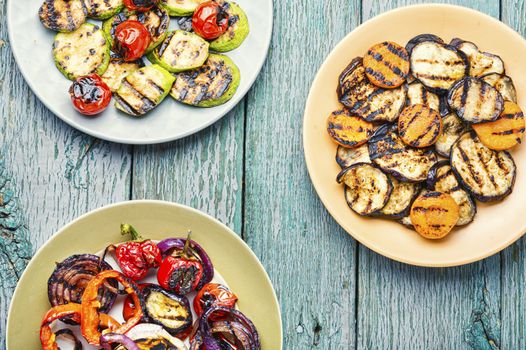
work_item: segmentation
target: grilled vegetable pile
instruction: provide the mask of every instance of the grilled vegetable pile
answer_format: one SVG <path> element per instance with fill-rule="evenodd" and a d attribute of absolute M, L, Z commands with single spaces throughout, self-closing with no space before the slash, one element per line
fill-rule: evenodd
<path fill-rule="evenodd" d="M 456 38 L 448 44 L 441 38 L 433 34 L 421 34 L 409 40 L 405 47 L 393 42 L 384 42 L 373 45 L 362 57 L 355 57 L 343 71 L 338 79 L 337 96 L 343 107 L 329 115 L 327 125 L 328 134 L 337 145 L 336 161 L 342 169 L 336 180 L 344 185 L 344 194 L 349 207 L 359 215 L 380 217 L 396 220 L 428 239 L 439 239 L 448 235 L 455 226 L 467 225 L 474 220 L 477 210 L 476 200 L 482 202 L 494 202 L 502 200 L 512 192 L 516 176 L 516 166 L 509 151 L 521 143 L 525 129 L 524 115 L 519 105 L 513 81 L 506 73 L 503 60 L 495 54 L 483 51 L 474 43 Z"/>
<path fill-rule="evenodd" d="M 39 339 L 44 350 L 57 350 L 59 345 L 69 340 L 75 350 L 83 349 L 83 343 L 87 343 L 89 348 L 129 350 L 149 349 L 170 350 L 206 349 L 259 350 L 260 345 L 258 333 L 252 322 L 242 313 L 236 309 L 237 296 L 224 285 L 214 281 L 215 271 L 212 262 L 204 249 L 190 238 L 171 238 L 158 242 L 142 238 L 131 225 L 122 224 L 121 235 L 131 235 L 132 241 L 109 245 L 101 256 L 90 254 L 73 255 L 58 264 L 48 280 L 48 294 L 51 307 L 42 320 Z M 126 295 L 121 309 L 122 301 L 116 300 L 118 295 Z"/>
<path fill-rule="evenodd" d="M 106 109 L 113 95 L 117 109 L 133 117 L 140 117 L 154 109 L 169 95 L 179 102 L 198 107 L 211 107 L 223 104 L 230 100 L 236 92 L 240 82 L 240 71 L 234 62 L 222 53 L 233 50 L 240 46 L 249 34 L 249 26 L 247 16 L 238 4 L 227 0 L 45 0 L 39 11 L 39 18 L 45 27 L 59 33 L 55 36 L 52 52 L 56 66 L 64 76 L 74 82 L 70 90 L 72 102 L 77 111 L 87 116 L 99 114 Z M 179 26 L 170 28 L 171 16 L 177 18 L 173 23 Z M 491 83 L 498 84 L 504 83 L 496 76 Z M 98 24 L 87 22 L 88 19 L 104 21 Z M 146 62 L 153 64 L 144 66 Z"/>

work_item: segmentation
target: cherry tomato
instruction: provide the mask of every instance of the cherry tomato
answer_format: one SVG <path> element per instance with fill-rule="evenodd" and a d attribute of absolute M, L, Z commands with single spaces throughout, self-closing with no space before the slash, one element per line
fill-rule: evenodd
<path fill-rule="evenodd" d="M 230 291 L 227 287 L 221 284 L 213 283 L 208 283 L 198 292 L 193 302 L 194 310 L 199 317 L 209 308 L 213 306 L 222 306 L 230 308 L 234 308 L 237 301 L 237 296 Z"/>
<path fill-rule="evenodd" d="M 227 30 L 229 23 L 229 15 L 219 4 L 213 1 L 208 1 L 199 5 L 193 15 L 192 20 L 192 27 L 197 34 L 205 39 L 210 40 L 217 38 Z"/>
<path fill-rule="evenodd" d="M 159 3 L 159 0 L 124 0 L 124 4 L 128 10 L 133 11 L 145 12 L 148 11 Z"/>
<path fill-rule="evenodd" d="M 105 110 L 110 102 L 112 94 L 110 89 L 107 84 L 103 82 L 99 75 L 95 74 L 92 74 L 80 77 L 76 79 L 70 87 L 69 92 L 74 108 L 81 113 L 85 115 L 95 115 L 100 113 Z"/>
<path fill-rule="evenodd" d="M 143 56 L 151 41 L 150 33 L 144 25 L 138 21 L 132 20 L 127 20 L 118 25 L 115 31 L 115 38 L 114 47 L 115 51 L 119 52 L 125 61 L 135 61 Z"/>

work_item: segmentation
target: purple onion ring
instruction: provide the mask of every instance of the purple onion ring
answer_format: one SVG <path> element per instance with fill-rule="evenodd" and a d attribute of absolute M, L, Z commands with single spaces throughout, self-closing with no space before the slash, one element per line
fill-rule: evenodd
<path fill-rule="evenodd" d="M 100 336 L 100 345 L 103 349 L 108 350 L 112 350 L 111 344 L 119 344 L 123 346 L 128 350 L 141 350 L 134 341 L 125 335 L 116 333 L 107 333 Z"/>
<path fill-rule="evenodd" d="M 74 350 L 82 350 L 83 348 L 81 341 L 80 341 L 70 329 L 65 328 L 59 330 L 55 332 L 55 335 L 56 339 L 60 337 L 67 338 L 73 341 L 74 343 Z"/>

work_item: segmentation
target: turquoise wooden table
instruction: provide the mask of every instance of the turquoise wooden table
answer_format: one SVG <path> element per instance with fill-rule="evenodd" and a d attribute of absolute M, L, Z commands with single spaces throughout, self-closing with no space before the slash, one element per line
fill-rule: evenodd
<path fill-rule="evenodd" d="M 301 126 L 304 106 L 311 81 L 324 58 L 342 37 L 363 21 L 387 10 L 417 1 L 303 0 L 275 1 L 275 24 L 269 57 L 257 82 L 244 100 L 220 122 L 195 135 L 173 143 L 143 147 L 112 144 L 79 133 L 52 115 L 33 95 L 17 68 L 10 50 L 5 20 L 6 0 L 0 0 L 0 284 L 0 339 L 5 339 L 5 322 L 10 299 L 19 277 L 32 254 L 59 228 L 81 214 L 107 204 L 130 199 L 163 199 L 190 205 L 214 216 L 240 234 L 260 258 L 272 279 L 282 307 L 286 349 L 526 349 L 526 247 L 524 238 L 501 253 L 480 262 L 458 268 L 434 269 L 412 267 L 389 260 L 358 244 L 334 222 L 319 201 L 310 182 L 304 163 Z M 448 2 L 472 7 L 499 19 L 521 33 L 526 34 L 526 0 L 465 0 Z"/>

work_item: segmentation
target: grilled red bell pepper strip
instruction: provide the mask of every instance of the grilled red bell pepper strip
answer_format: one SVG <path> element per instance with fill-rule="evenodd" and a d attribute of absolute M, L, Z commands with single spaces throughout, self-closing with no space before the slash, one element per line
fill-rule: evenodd
<path fill-rule="evenodd" d="M 135 312 L 131 318 L 111 332 L 123 334 L 140 322 L 144 314 L 144 304 L 140 296 L 137 285 L 130 279 L 119 272 L 114 270 L 108 270 L 100 273 L 93 278 L 87 285 L 82 297 L 81 312 L 81 332 L 85 339 L 92 345 L 99 345 L 101 333 L 98 326 L 100 324 L 101 314 L 99 313 L 100 303 L 98 300 L 98 291 L 107 279 L 114 279 L 123 285 L 125 292 L 131 296 L 135 305 L 140 305 L 140 307 L 135 308 Z"/>

